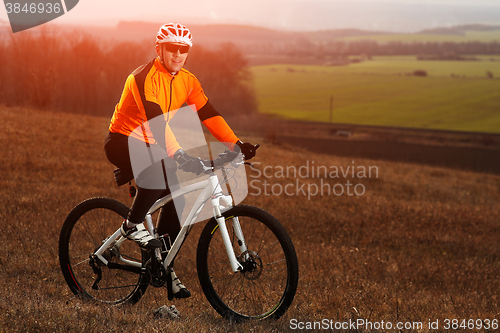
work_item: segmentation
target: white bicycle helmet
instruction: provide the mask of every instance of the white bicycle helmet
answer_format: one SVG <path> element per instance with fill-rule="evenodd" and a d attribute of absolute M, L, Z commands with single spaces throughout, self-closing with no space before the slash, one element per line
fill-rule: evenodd
<path fill-rule="evenodd" d="M 169 23 L 163 25 L 159 30 L 156 37 L 156 44 L 167 43 L 181 43 L 186 44 L 192 47 L 192 36 L 190 30 L 186 26 L 176 23 Z"/>

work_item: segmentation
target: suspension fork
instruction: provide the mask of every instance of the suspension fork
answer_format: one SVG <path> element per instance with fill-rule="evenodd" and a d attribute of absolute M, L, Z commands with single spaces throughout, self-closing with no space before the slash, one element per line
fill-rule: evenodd
<path fill-rule="evenodd" d="M 213 194 L 211 199 L 211 203 L 213 208 L 213 213 L 218 225 L 221 235 L 229 260 L 233 272 L 237 272 L 243 270 L 243 266 L 237 260 L 225 221 L 225 217 L 221 214 L 221 210 L 220 201 L 221 201 L 228 206 L 232 206 L 233 202 L 231 197 L 223 194 L 217 176 L 214 174 L 209 177 L 210 185 L 213 190 Z M 239 233 L 241 236 L 241 227 Z M 237 234 L 238 240 L 239 238 Z"/>
<path fill-rule="evenodd" d="M 246 253 L 248 249 L 246 244 L 241 226 L 239 222 L 239 218 L 235 216 L 231 217 L 230 218 L 232 222 L 233 228 L 240 250 L 241 253 Z"/>
<path fill-rule="evenodd" d="M 238 245 L 240 248 L 240 253 L 246 253 L 247 249 L 243 234 L 240 223 L 239 222 L 239 218 L 237 217 L 231 217 L 231 219 L 233 227 L 234 232 L 237 239 Z M 225 182 L 227 179 L 227 174 L 224 168 L 222 168 L 222 172 Z M 230 188 L 228 183 L 226 181 L 226 185 L 229 192 L 230 192 Z M 226 198 L 221 198 L 225 201 Z M 229 202 L 230 205 L 233 202 Z"/>
<path fill-rule="evenodd" d="M 227 228 L 224 216 L 220 215 L 220 210 L 218 215 L 216 215 L 216 220 L 218 224 L 219 228 L 226 250 L 230 263 L 233 272 L 241 271 L 244 267 L 238 262 L 235 254 L 233 248 L 229 234 Z"/>

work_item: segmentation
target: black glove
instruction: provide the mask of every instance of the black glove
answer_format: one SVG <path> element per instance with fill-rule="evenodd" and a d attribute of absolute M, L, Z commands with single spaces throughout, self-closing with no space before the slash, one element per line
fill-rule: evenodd
<path fill-rule="evenodd" d="M 253 144 L 247 142 L 245 143 L 244 143 L 240 140 L 235 143 L 237 144 L 245 158 L 245 160 L 248 160 L 254 157 L 256 153 L 257 148 L 261 147 L 258 144 L 254 146 Z"/>
<path fill-rule="evenodd" d="M 183 170 L 183 171 L 195 173 L 197 175 L 201 174 L 204 170 L 204 166 L 202 161 L 199 157 L 197 158 L 188 155 L 183 149 L 179 149 L 174 155 L 174 159 L 178 164 L 179 162 L 179 169 Z"/>

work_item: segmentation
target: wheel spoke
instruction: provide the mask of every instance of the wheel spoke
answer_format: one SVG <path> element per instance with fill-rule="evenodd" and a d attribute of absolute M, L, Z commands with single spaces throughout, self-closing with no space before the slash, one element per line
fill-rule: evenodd
<path fill-rule="evenodd" d="M 89 260 L 89 258 L 86 259 L 75 264 L 72 266 L 74 267 L 78 266 L 84 263 L 87 263 Z"/>

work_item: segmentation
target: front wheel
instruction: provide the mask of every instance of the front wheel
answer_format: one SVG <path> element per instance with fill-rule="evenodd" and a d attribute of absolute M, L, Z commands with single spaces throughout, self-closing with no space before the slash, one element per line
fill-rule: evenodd
<path fill-rule="evenodd" d="M 235 273 L 231 269 L 225 247 L 216 221 L 213 217 L 205 227 L 200 237 L 197 252 L 197 267 L 200 284 L 207 299 L 217 312 L 226 318 L 235 320 L 272 318 L 276 319 L 282 316 L 291 304 L 295 295 L 298 283 L 298 262 L 295 250 L 291 240 L 284 228 L 273 216 L 261 209 L 253 206 L 240 205 L 229 210 L 223 214 L 234 251 L 239 262 L 243 266 L 243 270 Z M 240 243 L 236 237 L 237 220 L 238 221 L 245 239 L 247 250 L 242 252 L 240 248 Z"/>

